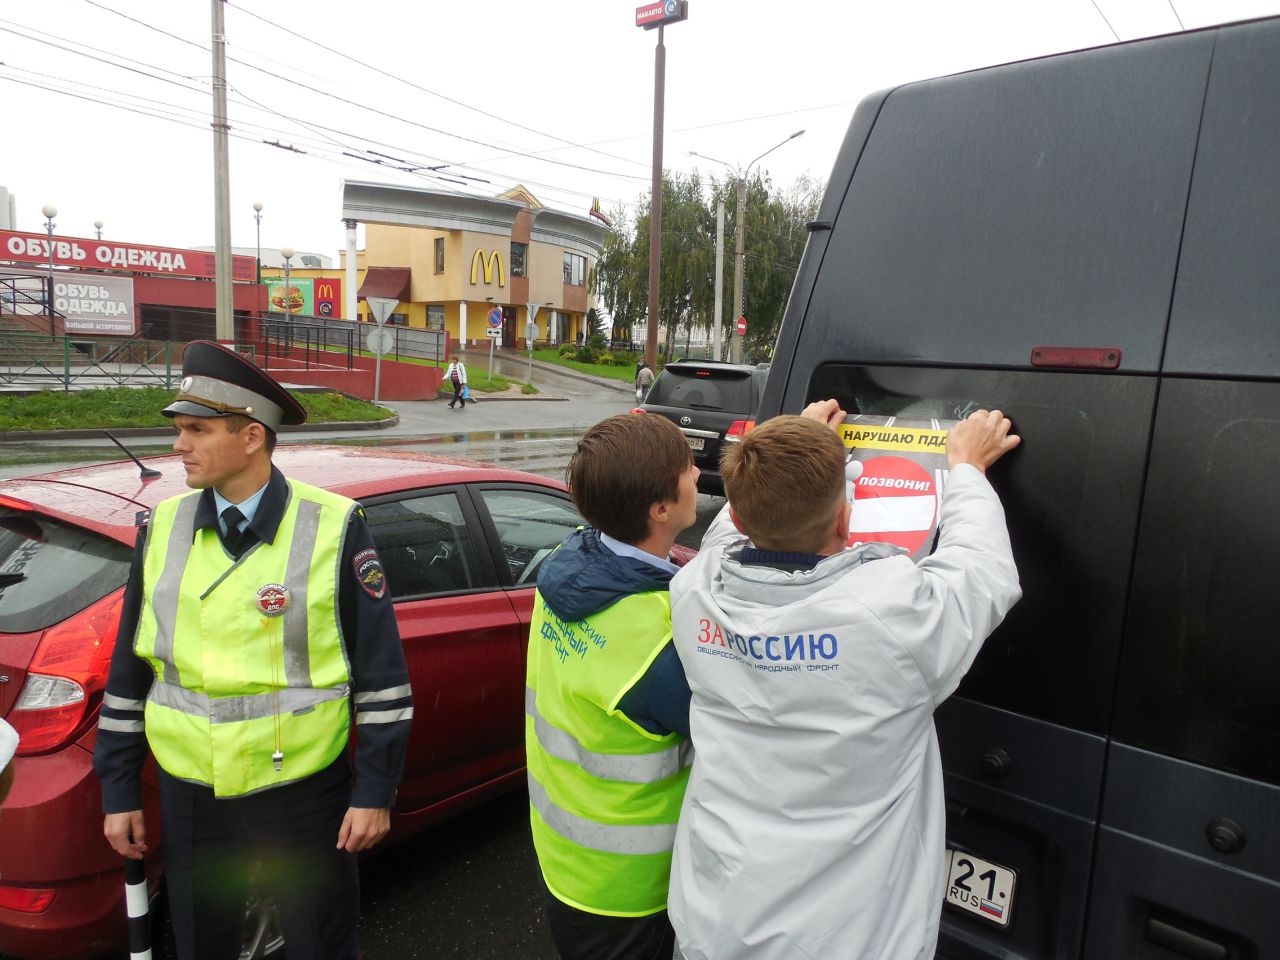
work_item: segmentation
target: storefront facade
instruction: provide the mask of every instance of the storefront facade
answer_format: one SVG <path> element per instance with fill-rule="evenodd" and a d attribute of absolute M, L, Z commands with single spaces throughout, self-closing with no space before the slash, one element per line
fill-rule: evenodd
<path fill-rule="evenodd" d="M 586 312 L 593 305 L 586 283 L 601 251 L 607 227 L 594 219 L 545 208 L 529 192 L 519 187 L 496 198 L 475 197 L 430 189 L 348 181 L 344 185 L 343 219 L 365 224 L 365 249 L 357 253 L 361 319 L 367 319 L 364 297 L 385 296 L 400 300 L 396 320 L 409 326 L 447 330 L 452 340 L 472 347 L 488 343 L 487 328 L 500 330 L 499 345 L 523 347 L 533 322 L 536 341 L 554 343 L 577 340 L 584 332 Z"/>

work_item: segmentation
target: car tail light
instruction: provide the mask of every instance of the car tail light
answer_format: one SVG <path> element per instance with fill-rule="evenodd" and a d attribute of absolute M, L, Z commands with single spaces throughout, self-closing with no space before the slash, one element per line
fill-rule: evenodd
<path fill-rule="evenodd" d="M 56 891 L 51 889 L 9 886 L 0 884 L 0 908 L 5 908 L 24 913 L 34 914 L 43 912 L 51 905 L 56 895 Z"/>
<path fill-rule="evenodd" d="M 755 425 L 755 420 L 737 420 L 732 422 L 725 435 L 725 441 L 730 442 L 740 442 L 745 434 L 749 432 Z"/>
<path fill-rule="evenodd" d="M 46 630 L 32 658 L 24 685 L 7 719 L 19 734 L 18 755 L 38 754 L 60 747 L 80 732 L 99 702 L 106 683 L 123 600 L 123 589 L 116 591 L 65 621 Z"/>
<path fill-rule="evenodd" d="M 633 414 L 644 414 L 647 412 L 643 408 L 639 407 L 634 407 L 636 408 L 632 408 L 630 412 Z"/>

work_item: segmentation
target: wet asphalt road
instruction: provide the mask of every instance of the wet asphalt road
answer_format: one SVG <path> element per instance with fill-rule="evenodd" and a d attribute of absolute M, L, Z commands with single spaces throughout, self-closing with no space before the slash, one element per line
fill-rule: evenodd
<path fill-rule="evenodd" d="M 361 944 L 364 960 L 556 960 L 557 956 L 545 921 L 535 858 L 529 834 L 527 795 L 522 790 L 484 805 L 363 862 L 361 872 L 362 894 Z"/>

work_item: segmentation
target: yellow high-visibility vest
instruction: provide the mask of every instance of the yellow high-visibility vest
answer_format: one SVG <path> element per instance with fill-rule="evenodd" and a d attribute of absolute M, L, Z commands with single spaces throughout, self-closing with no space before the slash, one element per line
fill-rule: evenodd
<path fill-rule="evenodd" d="M 670 638 L 670 601 L 665 590 L 629 596 L 584 620 L 565 623 L 546 607 L 539 593 L 536 598 L 530 630 L 526 698 L 526 744 L 533 839 L 544 879 L 553 896 L 578 909 L 606 916 L 646 916 L 665 909 L 676 825 L 693 757 L 688 740 L 679 734 L 656 735 L 639 727 L 617 709 L 618 702 L 646 671 Z"/>
<path fill-rule="evenodd" d="M 356 506 L 353 501 L 305 484 L 289 481 L 289 497 L 274 544 L 256 543 L 237 561 L 226 551 L 214 529 L 193 530 L 199 491 L 166 500 L 155 508 L 144 558 L 144 597 L 133 647 L 156 671 L 144 714 L 147 740 L 160 766 L 173 777 L 211 786 L 218 797 L 238 796 L 306 777 L 327 767 L 345 750 L 349 729 L 350 672 L 336 615 L 340 551 L 348 521 Z"/>

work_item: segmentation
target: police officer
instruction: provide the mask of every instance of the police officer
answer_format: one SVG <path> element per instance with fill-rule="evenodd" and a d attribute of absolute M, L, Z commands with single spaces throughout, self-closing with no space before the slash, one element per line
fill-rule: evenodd
<path fill-rule="evenodd" d="M 157 761 L 169 904 L 180 959 L 231 960 L 239 956 L 252 865 L 261 867 L 253 883 L 277 905 L 290 958 L 357 958 L 357 854 L 384 838 L 402 768 L 412 712 L 408 675 L 381 564 L 358 504 L 329 492 L 285 478 L 271 462 L 279 425 L 303 423 L 306 412 L 285 389 L 241 356 L 213 342 L 192 342 L 185 351 L 180 392 L 163 413 L 173 420 L 187 484 L 197 491 L 162 501 L 141 525 L 99 725 L 94 764 L 102 784 L 106 839 L 123 856 L 139 860 L 149 847 L 142 809 L 141 773 L 149 746 Z M 348 747 L 351 719 L 359 726 L 353 785 Z"/>

